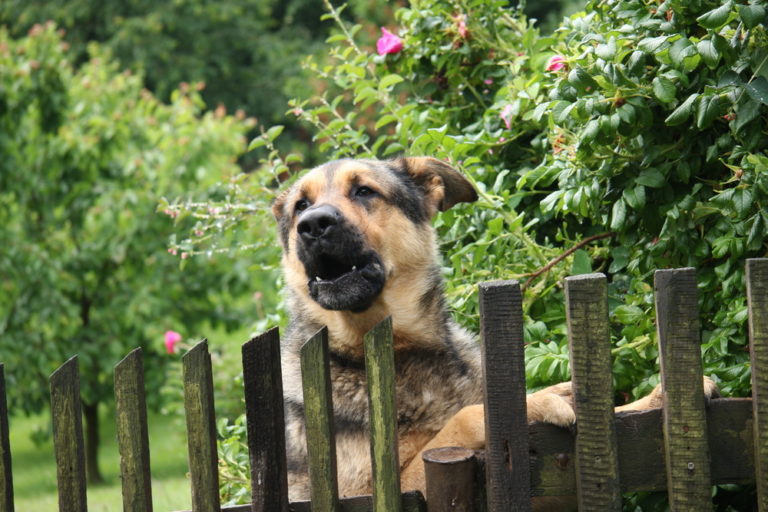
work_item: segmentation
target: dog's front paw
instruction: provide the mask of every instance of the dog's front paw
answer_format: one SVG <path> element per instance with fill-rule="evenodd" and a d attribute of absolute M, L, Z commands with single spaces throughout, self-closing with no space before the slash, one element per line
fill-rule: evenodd
<path fill-rule="evenodd" d="M 569 428 L 575 423 L 576 419 L 574 411 L 569 401 L 561 395 L 544 390 L 527 396 L 527 402 L 528 422 L 534 422 L 539 421 L 553 424 L 562 427 Z"/>

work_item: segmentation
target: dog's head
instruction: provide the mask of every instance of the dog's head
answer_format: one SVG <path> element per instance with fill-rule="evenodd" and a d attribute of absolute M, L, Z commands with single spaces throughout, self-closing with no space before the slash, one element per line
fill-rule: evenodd
<path fill-rule="evenodd" d="M 312 170 L 279 196 L 273 206 L 273 212 L 278 221 L 287 283 L 297 294 L 306 295 L 326 310 L 361 312 L 367 310 L 383 292 L 388 283 L 400 273 L 434 263 L 434 245 L 430 220 L 437 210 L 445 210 L 457 203 L 477 200 L 477 195 L 472 186 L 461 174 L 437 159 L 425 157 L 411 157 L 387 161 L 367 160 L 340 160 L 327 163 Z"/>

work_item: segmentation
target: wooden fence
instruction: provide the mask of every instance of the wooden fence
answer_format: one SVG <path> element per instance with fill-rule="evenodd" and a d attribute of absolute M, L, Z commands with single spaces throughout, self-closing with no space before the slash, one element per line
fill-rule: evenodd
<path fill-rule="evenodd" d="M 530 511 L 530 496 L 576 495 L 580 511 L 621 511 L 621 492 L 667 490 L 672 510 L 698 512 L 711 508 L 711 484 L 756 483 L 759 511 L 768 512 L 768 258 L 747 261 L 747 286 L 753 398 L 713 399 L 706 405 L 702 388 L 697 289 L 694 269 L 660 270 L 654 275 L 662 383 L 665 390 L 664 409 L 614 414 L 606 279 L 601 273 L 566 278 L 566 302 L 577 427 L 572 431 L 545 424 L 526 424 L 521 293 L 516 281 L 480 284 L 487 448 L 483 454 L 463 449 L 438 449 L 426 455 L 427 501 L 418 493 L 401 493 L 399 488 L 391 326 L 386 320 L 365 337 L 365 358 L 370 396 L 374 485 L 372 497 L 338 498 L 326 331 L 321 331 L 306 343 L 302 352 L 313 509 L 319 511 L 360 511 L 393 512 L 459 510 Z M 309 511 L 309 503 L 288 503 L 279 338 L 274 328 L 242 346 L 248 442 L 251 462 L 252 504 L 221 508 L 219 502 L 215 422 L 211 365 L 206 341 L 200 342 L 183 357 L 184 397 L 187 423 L 193 512 L 232 511 L 242 512 Z M 115 367 L 115 392 L 123 490 L 123 511 L 152 512 L 150 465 L 141 351 L 137 348 Z M 51 398 L 60 512 L 86 511 L 86 481 L 77 359 L 73 357 L 50 376 Z M 0 512 L 14 512 L 4 368 L 0 363 Z"/>

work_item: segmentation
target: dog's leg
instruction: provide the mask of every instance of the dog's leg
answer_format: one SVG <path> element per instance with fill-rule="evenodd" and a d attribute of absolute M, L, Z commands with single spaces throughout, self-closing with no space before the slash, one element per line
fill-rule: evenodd
<path fill-rule="evenodd" d="M 653 390 L 653 391 L 644 397 L 633 402 L 615 408 L 616 412 L 636 410 L 644 410 L 663 407 L 663 394 L 661 385 L 659 383 Z M 718 398 L 720 394 L 716 384 L 711 378 L 705 376 L 703 379 L 703 387 L 706 401 L 713 398 Z"/>

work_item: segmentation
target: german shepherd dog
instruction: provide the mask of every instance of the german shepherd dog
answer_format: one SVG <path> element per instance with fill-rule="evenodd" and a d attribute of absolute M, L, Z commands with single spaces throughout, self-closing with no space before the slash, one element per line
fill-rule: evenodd
<path fill-rule="evenodd" d="M 422 451 L 436 447 L 459 446 L 474 449 L 484 448 L 484 420 L 480 348 L 473 336 L 455 324 L 446 308 L 434 230 L 430 222 L 434 214 L 461 202 L 474 202 L 478 195 L 468 180 L 444 162 L 428 157 L 403 157 L 391 161 L 339 159 L 314 168 L 279 196 L 272 207 L 278 223 L 290 323 L 281 343 L 290 493 L 291 501 L 309 499 L 308 474 L 299 348 L 324 325 L 328 330 L 340 495 L 345 496 L 369 494 L 372 488 L 368 424 L 368 406 L 363 355 L 363 336 L 377 323 L 391 315 L 395 352 L 401 489 L 425 491 Z M 568 427 L 575 421 L 569 382 L 527 395 L 528 419 Z M 643 409 L 660 405 L 660 390 L 655 392 L 626 408 Z"/>

